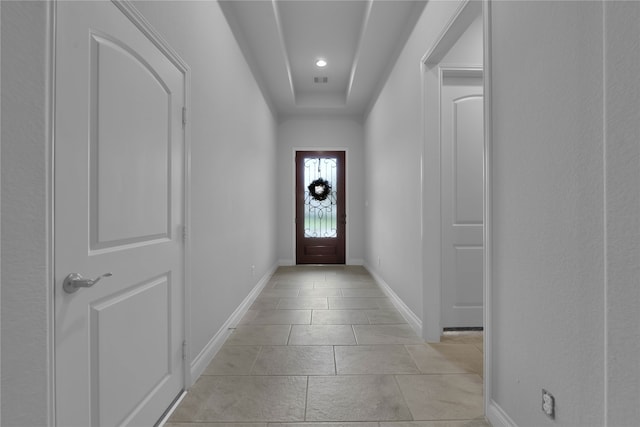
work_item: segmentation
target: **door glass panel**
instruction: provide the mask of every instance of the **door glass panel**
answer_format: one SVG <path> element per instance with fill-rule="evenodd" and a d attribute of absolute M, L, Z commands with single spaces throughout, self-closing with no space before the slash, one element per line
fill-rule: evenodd
<path fill-rule="evenodd" d="M 304 236 L 308 238 L 337 238 L 337 211 L 336 207 L 337 195 L 337 158 L 304 158 L 304 186 L 305 190 L 304 221 Z"/>

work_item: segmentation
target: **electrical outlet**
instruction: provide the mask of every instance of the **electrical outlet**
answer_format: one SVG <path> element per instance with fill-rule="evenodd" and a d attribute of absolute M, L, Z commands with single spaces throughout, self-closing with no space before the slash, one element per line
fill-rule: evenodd
<path fill-rule="evenodd" d="M 546 390 L 542 389 L 542 409 L 545 414 L 550 418 L 555 420 L 555 399 L 553 395 Z"/>

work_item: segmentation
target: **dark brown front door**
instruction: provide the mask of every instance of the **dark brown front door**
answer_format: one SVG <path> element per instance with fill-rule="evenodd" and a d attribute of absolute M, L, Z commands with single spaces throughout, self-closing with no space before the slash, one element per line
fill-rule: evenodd
<path fill-rule="evenodd" d="M 296 264 L 345 264 L 345 241 L 346 221 L 345 198 L 345 151 L 297 151 L 296 159 Z"/>

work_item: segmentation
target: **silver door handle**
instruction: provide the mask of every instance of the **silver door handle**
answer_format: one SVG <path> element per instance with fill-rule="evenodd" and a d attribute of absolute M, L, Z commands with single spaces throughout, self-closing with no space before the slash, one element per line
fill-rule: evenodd
<path fill-rule="evenodd" d="M 90 287 L 94 285 L 104 277 L 109 277 L 113 274 L 109 272 L 102 275 L 93 280 L 84 278 L 81 274 L 77 273 L 71 273 L 64 279 L 63 286 L 64 291 L 68 293 L 75 293 L 78 289 L 83 287 L 86 288 Z"/>

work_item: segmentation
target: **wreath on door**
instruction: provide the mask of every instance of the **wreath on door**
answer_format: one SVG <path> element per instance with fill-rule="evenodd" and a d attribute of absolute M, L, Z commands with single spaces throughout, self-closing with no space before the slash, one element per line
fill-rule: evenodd
<path fill-rule="evenodd" d="M 319 178 L 311 182 L 309 186 L 307 187 L 312 198 L 319 201 L 323 201 L 327 199 L 331 193 L 331 187 L 330 183 L 322 178 Z"/>

